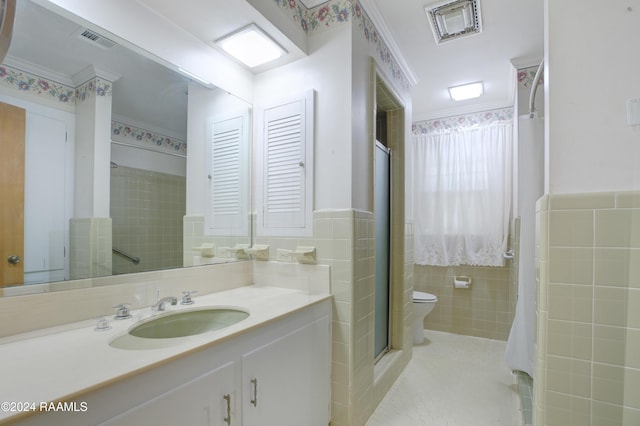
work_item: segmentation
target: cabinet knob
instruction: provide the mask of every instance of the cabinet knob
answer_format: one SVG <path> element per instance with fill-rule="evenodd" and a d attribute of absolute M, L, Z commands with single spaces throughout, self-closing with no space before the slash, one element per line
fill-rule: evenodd
<path fill-rule="evenodd" d="M 10 255 L 7 260 L 9 264 L 17 264 L 21 262 L 21 260 L 20 256 L 14 255 Z"/>

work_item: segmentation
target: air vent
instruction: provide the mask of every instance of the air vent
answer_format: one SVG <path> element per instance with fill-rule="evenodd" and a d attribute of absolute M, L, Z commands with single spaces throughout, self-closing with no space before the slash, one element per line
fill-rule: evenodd
<path fill-rule="evenodd" d="M 450 0 L 425 6 L 425 11 L 429 20 L 435 39 L 437 44 L 464 36 L 480 33 L 482 30 L 480 8 L 479 0 Z"/>
<path fill-rule="evenodd" d="M 78 36 L 82 39 L 86 41 L 90 42 L 100 47 L 106 49 L 110 49 L 118 44 L 109 39 L 91 30 L 87 29 L 83 29 L 78 32 Z"/>

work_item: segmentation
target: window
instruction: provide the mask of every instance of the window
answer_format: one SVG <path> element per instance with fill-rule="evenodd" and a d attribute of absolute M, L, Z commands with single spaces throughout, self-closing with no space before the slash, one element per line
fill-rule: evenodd
<path fill-rule="evenodd" d="M 509 122 L 432 132 L 414 137 L 414 187 L 415 261 L 419 264 L 446 266 L 466 264 L 470 265 L 503 266 L 503 253 L 506 248 L 511 210 L 512 154 L 513 123 Z"/>

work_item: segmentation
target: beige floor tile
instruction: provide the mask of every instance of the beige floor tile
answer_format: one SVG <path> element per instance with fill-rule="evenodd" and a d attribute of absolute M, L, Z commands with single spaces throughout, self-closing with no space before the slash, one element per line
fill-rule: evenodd
<path fill-rule="evenodd" d="M 425 344 L 414 346 L 413 358 L 369 420 L 366 426 L 522 426 L 522 417 L 519 408 L 516 379 L 504 362 L 505 342 L 427 330 Z"/>

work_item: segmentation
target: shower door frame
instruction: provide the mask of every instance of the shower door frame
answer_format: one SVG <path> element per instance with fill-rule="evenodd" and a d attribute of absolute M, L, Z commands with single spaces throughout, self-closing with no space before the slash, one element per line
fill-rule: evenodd
<path fill-rule="evenodd" d="M 405 258 L 406 240 L 405 205 L 406 201 L 405 192 L 405 161 L 408 147 L 405 146 L 405 133 L 407 128 L 406 107 L 400 95 L 395 91 L 378 68 L 373 58 L 370 58 L 370 76 L 371 80 L 369 102 L 369 116 L 370 130 L 368 143 L 370 175 L 368 211 L 373 212 L 375 199 L 374 186 L 374 154 L 377 139 L 384 141 L 384 145 L 393 151 L 390 160 L 390 205 L 389 274 L 389 325 L 388 351 L 383 351 L 380 357 L 375 356 L 374 342 L 375 314 L 371 316 L 368 329 L 371 337 L 367 350 L 370 351 L 370 358 L 374 365 L 375 375 L 385 376 L 385 358 L 393 359 L 397 356 L 404 356 L 403 351 L 411 348 L 412 340 L 409 332 L 410 319 L 406 311 L 411 307 L 406 303 L 407 291 L 407 283 Z M 380 111 L 385 113 L 385 128 L 378 129 L 378 118 Z M 372 282 L 370 295 L 373 299 L 374 282 Z"/>
<path fill-rule="evenodd" d="M 391 149 L 376 139 L 374 149 L 374 199 L 375 242 L 375 279 L 374 302 L 374 363 L 384 356 L 391 349 L 392 311 L 391 297 L 392 291 L 391 287 L 393 274 L 393 264 L 391 254 L 392 240 L 393 242 L 392 227 L 393 220 L 392 213 L 393 189 L 392 174 L 392 153 Z M 386 242 L 385 247 L 386 251 L 383 259 L 379 259 L 379 245 L 380 241 L 378 232 L 379 218 L 377 211 L 379 190 L 377 172 L 379 171 L 377 161 L 378 150 L 382 151 L 386 161 L 386 178 L 384 179 L 386 200 L 385 206 L 386 208 L 385 226 L 386 232 L 385 238 Z M 386 286 L 386 292 L 385 296 L 381 301 L 379 298 L 379 281 L 381 278 L 378 272 L 385 272 L 384 283 Z M 383 326 L 386 327 L 386 339 L 382 347 L 379 340 L 382 336 L 379 332 L 378 328 Z M 381 318 L 379 306 L 380 301 L 385 302 L 386 299 L 386 318 Z M 379 260 L 383 260 L 386 264 L 383 271 L 380 270 Z M 378 323 L 382 319 L 384 324 Z"/>

